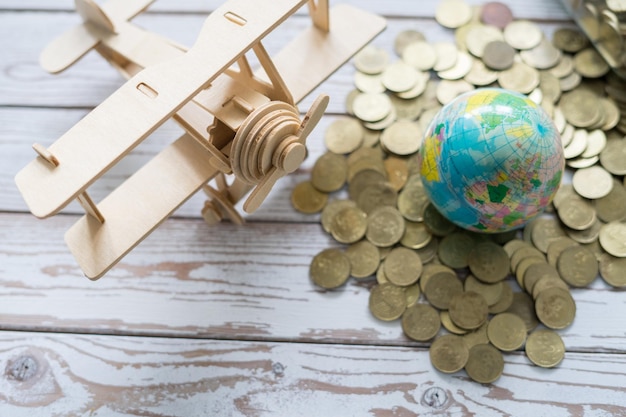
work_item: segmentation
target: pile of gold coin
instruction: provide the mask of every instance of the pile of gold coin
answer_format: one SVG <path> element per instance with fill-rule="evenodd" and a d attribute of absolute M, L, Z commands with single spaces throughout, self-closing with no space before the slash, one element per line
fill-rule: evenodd
<path fill-rule="evenodd" d="M 355 56 L 355 88 L 346 99 L 347 116 L 336 119 L 324 134 L 328 152 L 315 161 L 310 180 L 297 185 L 292 194 L 293 207 L 304 213 L 321 213 L 321 227 L 342 245 L 321 251 L 312 261 L 309 274 L 316 285 L 329 290 L 344 285 L 350 277 L 372 283 L 368 307 L 376 318 L 386 321 L 399 320 L 406 337 L 419 342 L 429 342 L 432 365 L 441 372 L 453 373 L 464 369 L 471 379 L 484 384 L 497 380 L 504 369 L 502 353 L 523 349 L 532 363 L 542 367 L 556 367 L 565 356 L 565 346 L 557 331 L 569 327 L 575 318 L 576 306 L 569 288 L 586 288 L 599 274 L 611 287 L 626 288 L 626 138 L 626 81 L 616 77 L 580 31 L 568 27 L 556 30 L 550 42 L 535 23 L 514 19 L 507 6 L 495 1 L 473 8 L 461 0 L 444 0 L 437 8 L 435 17 L 442 26 L 454 30 L 454 42 L 429 43 L 417 29 L 400 32 L 394 41 L 395 58 L 384 49 L 370 45 Z M 460 94 L 482 86 L 497 86 L 526 94 L 546 110 L 560 132 L 572 181 L 560 187 L 547 214 L 532 221 L 521 231 L 487 235 L 459 229 L 431 206 L 420 179 L 417 155 L 425 129 L 441 107 Z"/>

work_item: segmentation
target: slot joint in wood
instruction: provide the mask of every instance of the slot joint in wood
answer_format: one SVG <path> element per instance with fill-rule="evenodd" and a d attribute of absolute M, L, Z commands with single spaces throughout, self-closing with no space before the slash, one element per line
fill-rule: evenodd
<path fill-rule="evenodd" d="M 58 160 L 49 150 L 38 143 L 33 143 L 32 147 L 35 151 L 41 157 L 48 163 L 54 167 L 56 167 L 60 164 Z"/>
<path fill-rule="evenodd" d="M 82 192 L 82 193 L 78 195 L 77 200 L 81 205 L 88 215 L 91 215 L 95 219 L 102 224 L 106 220 L 91 198 L 86 192 Z"/>

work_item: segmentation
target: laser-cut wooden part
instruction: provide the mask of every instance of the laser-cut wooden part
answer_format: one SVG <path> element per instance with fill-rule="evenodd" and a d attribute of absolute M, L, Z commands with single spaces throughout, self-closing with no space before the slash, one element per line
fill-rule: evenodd
<path fill-rule="evenodd" d="M 328 11 L 328 0 L 274 0 L 267 2 L 252 0 L 230 0 L 212 13 L 206 20 L 194 45 L 189 49 L 133 25 L 127 21 L 152 2 L 145 0 L 111 0 L 100 7 L 92 0 L 76 0 L 76 7 L 85 22 L 53 41 L 41 56 L 42 65 L 50 72 L 61 72 L 93 48 L 129 80 L 49 147 L 34 146 L 39 156 L 16 175 L 16 183 L 33 214 L 42 218 L 54 215 L 74 199 L 78 199 L 88 213 L 66 232 L 66 242 L 86 275 L 92 279 L 99 278 L 199 189 L 204 188 L 211 198 L 201 213 L 209 224 L 226 217 L 237 223 L 244 221 L 233 206 L 253 189 L 244 206 L 245 211 L 252 212 L 260 206 L 277 179 L 297 169 L 306 154 L 305 139 L 320 119 L 328 102 L 328 96 L 320 95 L 302 121 L 295 105 L 386 27 L 384 19 L 347 5 L 339 5 Z M 86 193 L 87 188 L 169 118 L 178 122 L 186 132 L 96 205 Z M 263 38 L 307 2 L 313 23 L 272 59 L 261 43 Z M 246 53 L 254 53 L 261 67 L 252 71 Z M 224 175 L 234 173 L 234 181 L 228 187 Z M 217 189 L 206 184 L 217 176 Z"/>

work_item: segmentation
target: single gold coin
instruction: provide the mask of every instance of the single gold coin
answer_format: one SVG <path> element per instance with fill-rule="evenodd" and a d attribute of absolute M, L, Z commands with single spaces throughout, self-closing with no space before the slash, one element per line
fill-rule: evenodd
<path fill-rule="evenodd" d="M 353 104 L 353 110 L 356 117 L 365 122 L 377 122 L 382 120 L 392 112 L 392 104 L 388 96 L 383 93 L 361 93 L 355 97 Z"/>
<path fill-rule="evenodd" d="M 372 166 L 354 173 L 352 177 L 348 176 L 348 193 L 351 199 L 356 202 L 361 192 L 367 187 L 372 185 L 385 183 L 387 180 L 384 165 L 382 170 Z"/>
<path fill-rule="evenodd" d="M 626 287 L 626 258 L 619 258 L 606 253 L 605 253 L 600 256 L 599 267 L 600 275 L 606 283 L 616 288 L 622 288 Z"/>
<path fill-rule="evenodd" d="M 398 60 L 387 66 L 383 71 L 381 80 L 383 85 L 390 91 L 398 93 L 407 91 L 414 87 L 417 83 L 420 75 L 415 68 L 401 60 Z"/>
<path fill-rule="evenodd" d="M 342 188 L 346 182 L 348 166 L 345 157 L 331 152 L 327 152 L 317 159 L 313 167 L 311 174 L 311 183 L 316 189 L 322 192 L 328 193 L 336 191 Z"/>
<path fill-rule="evenodd" d="M 491 344 L 476 344 L 469 351 L 469 355 L 468 360 L 465 366 L 465 370 L 470 378 L 476 382 L 485 384 L 496 381 L 502 374 L 504 367 L 504 362 L 502 353 Z"/>
<path fill-rule="evenodd" d="M 626 175 L 626 141 L 620 138 L 609 138 L 604 150 L 600 154 L 600 163 L 606 170 L 615 175 Z"/>
<path fill-rule="evenodd" d="M 528 333 L 537 327 L 539 323 L 535 310 L 535 304 L 530 295 L 524 292 L 513 292 L 513 301 L 510 307 L 505 311 L 515 314 L 523 320 L 525 324 Z"/>
<path fill-rule="evenodd" d="M 413 340 L 424 342 L 429 340 L 435 337 L 439 331 L 441 325 L 440 322 L 439 315 L 435 309 L 429 305 L 425 304 L 416 304 L 407 308 L 402 315 L 402 328 L 405 335 Z"/>
<path fill-rule="evenodd" d="M 331 249 L 325 249 L 314 257 L 310 266 L 310 277 L 315 284 L 323 288 L 328 289 L 336 288 L 344 284 L 350 275 L 350 261 L 342 251 L 333 248 Z"/>
<path fill-rule="evenodd" d="M 513 64 L 516 51 L 507 43 L 502 40 L 496 40 L 487 44 L 484 49 L 482 58 L 485 65 L 491 69 L 500 71 L 510 68 Z"/>
<path fill-rule="evenodd" d="M 324 231 L 330 234 L 332 229 L 332 222 L 336 214 L 340 211 L 345 208 L 352 207 L 357 207 L 355 202 L 351 200 L 330 200 L 326 205 L 322 211 L 320 218 L 321 225 Z"/>
<path fill-rule="evenodd" d="M 601 117 L 601 108 L 598 97 L 591 91 L 583 89 L 577 89 L 563 94 L 559 103 L 559 105 L 567 121 L 574 126 L 581 128 L 587 128 L 597 122 Z"/>
<path fill-rule="evenodd" d="M 486 24 L 495 26 L 503 30 L 507 25 L 513 21 L 513 15 L 511 10 L 507 5 L 497 1 L 490 1 L 478 6 L 478 13 L 480 16 L 480 21 Z"/>
<path fill-rule="evenodd" d="M 358 91 L 365 93 L 384 93 L 386 89 L 382 82 L 382 74 L 378 74 L 374 75 L 362 73 L 357 71 L 354 76 L 354 84 Z M 356 96 L 357 92 L 351 99 L 351 107 Z M 347 113 L 353 113 L 353 108 L 352 111 Z"/>
<path fill-rule="evenodd" d="M 400 242 L 401 245 L 410 249 L 419 249 L 424 247 L 431 241 L 433 237 L 426 227 L 423 222 L 417 222 L 405 221 L 405 231 Z"/>
<path fill-rule="evenodd" d="M 611 174 L 603 168 L 599 166 L 593 166 L 591 167 L 577 170 L 572 177 L 572 183 L 576 192 L 583 197 L 590 199 L 596 199 L 604 197 L 609 194 L 613 186 L 613 178 Z"/>
<path fill-rule="evenodd" d="M 588 143 L 587 138 L 589 133 L 584 129 L 574 129 L 573 136 L 571 142 L 566 146 L 564 148 L 563 152 L 565 159 L 571 160 L 572 159 L 578 157 L 583 153 L 586 148 Z"/>
<path fill-rule="evenodd" d="M 435 307 L 442 310 L 448 310 L 451 298 L 455 295 L 463 292 L 463 285 L 456 275 L 451 275 L 446 272 L 437 272 L 430 277 L 425 285 L 424 294 L 429 303 Z"/>
<path fill-rule="evenodd" d="M 511 67 L 501 72 L 498 77 L 498 80 L 502 88 L 508 89 L 519 92 L 519 93 L 528 94 L 536 88 L 539 84 L 540 79 L 539 72 L 534 68 L 520 62 L 514 62 Z"/>
<path fill-rule="evenodd" d="M 597 214 L 597 217 L 604 222 L 608 223 L 614 221 L 621 221 L 626 219 L 626 188 L 618 181 L 614 179 L 612 190 L 604 197 L 593 200 L 593 206 Z"/>
<path fill-rule="evenodd" d="M 488 315 L 488 305 L 484 298 L 479 294 L 472 291 L 454 294 L 450 300 L 448 310 L 452 322 L 461 328 L 469 330 L 476 329 L 486 322 Z"/>
<path fill-rule="evenodd" d="M 340 117 L 332 122 L 325 131 L 325 146 L 332 152 L 338 154 L 346 154 L 352 152 L 358 148 L 363 141 L 363 128 L 359 122 L 359 121 L 351 117 Z"/>
<path fill-rule="evenodd" d="M 505 41 L 514 48 L 520 50 L 525 50 L 537 47 L 543 38 L 543 33 L 537 24 L 526 20 L 518 20 L 510 23 L 506 26 L 503 33 Z"/>
<path fill-rule="evenodd" d="M 584 77 L 591 78 L 598 78 L 604 76 L 608 72 L 610 68 L 606 61 L 595 49 L 590 47 L 577 52 L 573 59 L 576 72 Z"/>
<path fill-rule="evenodd" d="M 578 230 L 583 230 L 587 229 L 593 225 L 597 218 L 596 213 L 593 207 L 589 202 L 579 198 L 572 197 L 565 200 L 559 205 L 558 214 L 559 218 L 564 225 L 571 229 Z M 579 187 L 585 187 L 586 185 L 582 183 L 579 178 Z M 564 236 L 566 231 L 563 232 L 559 237 Z"/>
<path fill-rule="evenodd" d="M 568 92 L 573 90 L 581 84 L 582 78 L 580 74 L 574 71 L 572 73 L 565 77 L 559 79 L 559 85 L 562 92 Z"/>
<path fill-rule="evenodd" d="M 565 232 L 558 220 L 552 217 L 540 217 L 535 220 L 536 223 L 531 232 L 531 240 L 535 247 L 544 253 L 547 253 L 547 248 L 552 241 L 565 236 Z"/>
<path fill-rule="evenodd" d="M 514 296 L 513 290 L 509 284 L 505 282 L 502 282 L 502 291 L 500 299 L 494 304 L 490 306 L 488 310 L 490 314 L 496 314 L 504 312 L 508 310 L 511 306 L 513 302 Z"/>
<path fill-rule="evenodd" d="M 464 232 L 455 232 L 443 238 L 440 243 L 438 251 L 439 258 L 443 264 L 455 269 L 459 269 L 467 267 L 470 260 L 470 254 L 476 245 L 476 243 L 470 235 Z"/>
<path fill-rule="evenodd" d="M 551 368 L 557 366 L 563 360 L 565 353 L 565 346 L 560 336 L 554 331 L 547 329 L 539 329 L 532 332 L 528 337 L 526 341 L 525 351 L 527 356 L 531 362 L 538 366 L 546 368 Z"/>
<path fill-rule="evenodd" d="M 471 7 L 463 0 L 445 0 L 440 2 L 435 11 L 435 19 L 441 26 L 452 29 L 460 27 L 466 24 L 471 20 L 473 13 Z"/>
<path fill-rule="evenodd" d="M 411 43 L 405 47 L 402 53 L 402 59 L 408 64 L 420 71 L 427 71 L 433 68 L 437 59 L 437 55 L 433 46 L 425 41 L 417 41 Z"/>
<path fill-rule="evenodd" d="M 559 62 L 553 67 L 549 69 L 546 73 L 550 74 L 554 77 L 558 79 L 558 78 L 562 78 L 568 76 L 574 69 L 573 58 L 569 55 L 564 55 L 562 53 Z"/>
<path fill-rule="evenodd" d="M 502 351 L 513 351 L 522 347 L 526 339 L 527 334 L 526 327 L 522 319 L 518 316 L 512 313 L 505 312 L 495 315 L 490 321 L 487 330 L 488 338 L 493 345 Z"/>
<path fill-rule="evenodd" d="M 383 162 L 389 183 L 397 192 L 402 189 L 406 183 L 408 179 L 408 166 L 406 160 L 398 157 L 393 156 L 389 156 Z"/>
<path fill-rule="evenodd" d="M 376 209 L 382 206 L 387 206 L 396 207 L 398 195 L 397 191 L 388 183 L 379 183 L 377 184 L 373 184 L 365 188 L 360 192 L 356 201 L 358 207 L 368 214 L 369 214 Z"/>
<path fill-rule="evenodd" d="M 589 39 L 578 29 L 567 27 L 556 29 L 553 35 L 553 42 L 556 47 L 566 52 L 575 53 L 580 51 L 589 45 Z"/>
<path fill-rule="evenodd" d="M 369 300 L 369 308 L 372 314 L 377 318 L 384 321 L 392 321 L 401 317 L 406 309 L 406 298 L 403 289 L 391 283 L 375 285 L 371 290 Z"/>
<path fill-rule="evenodd" d="M 464 290 L 467 292 L 474 292 L 479 294 L 483 297 L 486 302 L 488 306 L 493 306 L 500 300 L 502 296 L 503 288 L 506 284 L 502 281 L 492 284 L 483 283 L 477 279 L 472 275 L 468 275 L 464 282 Z"/>
<path fill-rule="evenodd" d="M 291 202 L 293 207 L 299 212 L 307 214 L 312 214 L 320 212 L 324 207 L 328 200 L 328 195 L 317 190 L 310 181 L 305 181 L 296 185 L 293 190 L 291 196 Z"/>
<path fill-rule="evenodd" d="M 389 61 L 389 57 L 387 52 L 385 49 L 371 45 L 367 45 L 354 56 L 354 64 L 358 71 L 368 74 L 379 74 L 385 69 Z"/>
<path fill-rule="evenodd" d="M 381 143 L 386 150 L 397 155 L 409 155 L 417 152 L 421 145 L 423 137 L 423 133 L 420 126 L 415 122 L 407 120 L 398 120 L 383 131 L 380 137 Z"/>
<path fill-rule="evenodd" d="M 534 68 L 541 70 L 549 69 L 555 67 L 561 59 L 562 53 L 559 49 L 555 48 L 551 42 L 545 38 L 543 38 L 538 45 L 530 49 L 521 51 L 520 55 L 523 61 L 528 65 Z"/>
<path fill-rule="evenodd" d="M 614 221 L 606 224 L 601 227 L 599 234 L 599 240 L 600 244 L 605 251 L 614 256 L 622 258 L 626 257 L 626 223 Z"/>
<path fill-rule="evenodd" d="M 462 337 L 457 335 L 444 335 L 435 339 L 429 349 L 429 354 L 431 362 L 436 369 L 445 373 L 453 373 L 463 369 L 467 362 L 469 357 L 469 350 L 465 344 Z"/>
<path fill-rule="evenodd" d="M 503 280 L 510 273 L 510 261 L 506 252 L 502 246 L 492 242 L 486 241 L 473 246 L 468 258 L 468 264 L 471 272 L 477 279 L 485 283 L 492 284 Z"/>
<path fill-rule="evenodd" d="M 387 255 L 384 266 L 385 270 L 385 275 L 389 281 L 398 286 L 402 287 L 406 287 L 415 283 L 419 278 L 423 270 L 422 262 L 418 254 L 414 251 L 410 249 L 402 247 L 396 247 Z"/>
<path fill-rule="evenodd" d="M 562 329 L 567 327 L 573 322 L 576 311 L 576 305 L 569 291 L 559 287 L 554 286 L 541 291 L 536 298 L 535 305 L 536 314 L 539 320 L 547 327 L 553 329 Z"/>
<path fill-rule="evenodd" d="M 416 182 L 411 183 L 407 181 L 407 183 L 398 195 L 398 200 L 397 202 L 398 208 L 405 219 L 415 222 L 423 221 L 426 208 L 430 202 L 421 182 L 416 183 Z"/>
<path fill-rule="evenodd" d="M 494 71 L 490 69 L 481 61 L 474 59 L 470 71 L 464 76 L 464 80 L 478 87 L 483 86 L 487 86 L 497 81 L 499 73 L 498 71 Z"/>
<path fill-rule="evenodd" d="M 347 244 L 357 242 L 364 236 L 367 229 L 367 216 L 363 211 L 356 207 L 346 207 L 338 212 L 333 219 L 331 226 L 331 234 L 338 242 Z"/>
<path fill-rule="evenodd" d="M 404 219 L 397 209 L 391 206 L 379 206 L 371 211 L 367 218 L 367 222 L 366 239 L 378 247 L 390 247 L 400 241 L 405 231 L 405 223 Z"/>
<path fill-rule="evenodd" d="M 365 278 L 375 274 L 380 263 L 380 256 L 378 248 L 376 246 L 365 240 L 360 241 L 352 244 L 346 249 L 345 254 L 349 259 L 351 266 L 351 275 L 355 278 Z"/>
<path fill-rule="evenodd" d="M 562 279 L 572 287 L 585 287 L 592 283 L 598 274 L 599 270 L 598 262 L 594 254 L 589 250 L 582 246 L 573 246 L 564 250 L 559 257 L 557 264 L 558 271 Z"/>

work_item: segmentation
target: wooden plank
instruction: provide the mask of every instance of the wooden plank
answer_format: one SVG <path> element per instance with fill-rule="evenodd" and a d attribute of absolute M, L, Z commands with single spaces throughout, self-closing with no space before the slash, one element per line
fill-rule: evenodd
<path fill-rule="evenodd" d="M 87 54 L 79 63 L 61 75 L 53 76 L 44 72 L 37 63 L 39 55 L 49 41 L 79 22 L 79 18 L 71 14 L 23 13 L 0 13 L 0 49 L 7 51 L 6 56 L 0 63 L 0 106 L 96 107 L 123 83 L 122 78 L 96 53 Z M 135 21 L 142 26 L 184 45 L 192 45 L 205 17 L 200 15 L 174 15 L 152 14 L 138 17 Z M 409 28 L 421 30 L 425 33 L 429 41 L 452 40 L 452 31 L 441 27 L 434 20 L 405 19 L 389 19 L 388 27 L 373 43 L 388 50 L 393 60 L 397 58 L 392 50 L 393 40 L 400 31 Z M 328 113 L 345 113 L 343 98 L 353 89 L 353 65 L 346 65 L 332 76 L 307 99 L 300 104 L 302 109 L 309 108 L 313 100 L 321 91 L 332 95 Z M 311 24 L 309 17 L 300 16 L 289 19 L 266 38 L 264 45 L 272 57 L 280 51 L 288 39 L 294 38 Z M 562 24 L 541 24 L 546 36 L 550 37 L 555 28 Z M 37 37 L 27 35 L 24 29 L 30 25 L 38 26 Z M 55 138 L 47 137 L 50 142 Z M 54 20 L 54 26 L 48 23 Z"/>
<path fill-rule="evenodd" d="M 401 347 L 377 347 L 174 339 L 67 335 L 1 332 L 0 337 L 0 363 L 5 364 L 0 380 L 0 414 L 15 416 L 31 416 L 34 409 L 40 415 L 137 416 L 309 416 L 332 415 L 378 416 L 465 415 L 493 416 L 498 415 L 548 415 L 552 417 L 566 417 L 574 415 L 626 416 L 625 396 L 626 356 L 606 354 L 568 354 L 558 369 L 546 370 L 532 365 L 523 355 L 506 354 L 504 375 L 493 384 L 484 385 L 471 382 L 463 370 L 451 376 L 437 372 L 431 367 L 426 350 Z"/>
<path fill-rule="evenodd" d="M 438 1 L 417 1 L 408 5 L 406 0 L 388 0 L 384 2 L 377 0 L 337 0 L 332 3 L 348 3 L 376 13 L 391 16 L 400 16 L 423 17 L 433 16 Z M 517 18 L 545 19 L 547 18 L 564 20 L 569 18 L 559 1 L 531 0 L 507 0 L 506 4 L 510 7 Z M 171 0 L 158 0 L 150 7 L 148 11 L 160 12 L 209 13 L 225 1 L 222 0 L 187 0 L 183 1 Z M 74 10 L 73 0 L 56 0 L 52 2 L 48 0 L 4 0 L 0 5 L 0 10 L 49 10 L 70 11 Z M 467 3 L 479 5 L 484 4 L 485 0 L 466 0 Z"/>
<path fill-rule="evenodd" d="M 403 336 L 399 322 L 385 323 L 373 318 L 367 308 L 371 280 L 363 282 L 352 281 L 336 291 L 323 291 L 309 282 L 308 271 L 311 258 L 324 248 L 338 245 L 316 225 L 278 223 L 250 223 L 241 227 L 225 223 L 209 229 L 201 220 L 168 220 L 101 280 L 96 283 L 86 280 L 62 241 L 63 232 L 77 219 L 73 216 L 57 216 L 42 223 L 28 214 L 0 214 L 0 328 L 20 330 L 67 331 L 153 335 L 175 335 L 238 339 L 308 341 L 366 344 L 420 345 L 409 341 Z M 589 289 L 572 290 L 578 308 L 575 324 L 560 333 L 569 351 L 626 352 L 626 340 L 622 317 L 626 302 L 622 294 L 598 280 Z"/>

